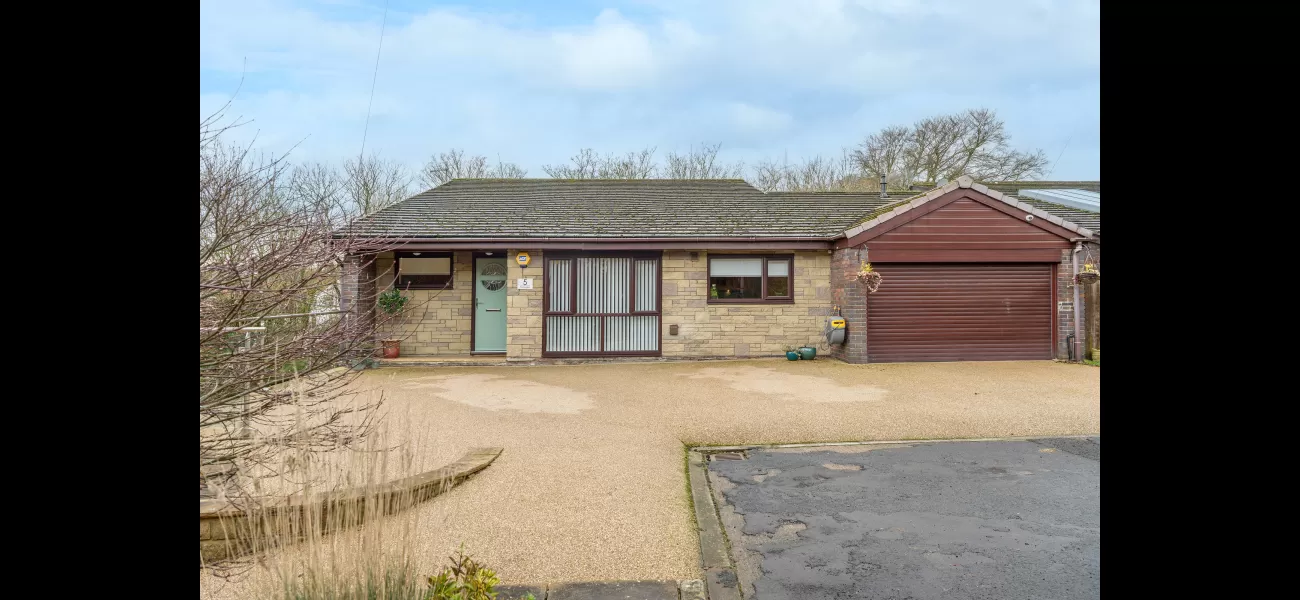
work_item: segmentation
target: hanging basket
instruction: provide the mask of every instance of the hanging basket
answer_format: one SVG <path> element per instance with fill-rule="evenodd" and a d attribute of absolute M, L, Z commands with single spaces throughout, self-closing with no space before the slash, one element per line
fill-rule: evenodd
<path fill-rule="evenodd" d="M 1076 274 L 1074 278 L 1076 284 L 1090 284 L 1099 282 L 1100 278 L 1100 273 L 1097 271 L 1085 271 Z"/>
<path fill-rule="evenodd" d="M 857 281 L 865 287 L 868 293 L 873 293 L 877 291 L 883 279 L 882 275 L 878 272 L 874 271 L 862 272 L 857 274 Z"/>

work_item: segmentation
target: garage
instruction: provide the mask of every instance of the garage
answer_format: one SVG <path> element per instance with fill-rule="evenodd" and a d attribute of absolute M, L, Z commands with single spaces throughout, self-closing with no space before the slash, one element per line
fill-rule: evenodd
<path fill-rule="evenodd" d="M 1074 245 L 1090 238 L 1089 231 L 1001 193 L 966 180 L 874 210 L 862 223 L 846 231 L 844 239 L 837 243 L 838 298 L 848 328 L 844 346 L 832 349 L 832 354 L 850 362 L 905 362 L 1050 360 L 1064 355 L 1067 318 L 1073 310 L 1070 282 Z M 867 290 L 859 276 L 861 268 L 869 264 L 881 279 Z"/>
<path fill-rule="evenodd" d="M 897 362 L 1052 359 L 1054 351 L 1054 264 L 981 263 L 879 263 L 874 266 L 888 283 L 869 296 L 867 350 L 869 362 Z"/>

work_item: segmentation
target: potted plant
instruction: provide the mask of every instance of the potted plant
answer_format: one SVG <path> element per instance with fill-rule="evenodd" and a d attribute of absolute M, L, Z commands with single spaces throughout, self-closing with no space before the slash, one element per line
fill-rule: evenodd
<path fill-rule="evenodd" d="M 816 348 L 811 346 L 803 346 L 798 349 L 798 354 L 802 360 L 811 360 L 815 359 L 816 353 Z"/>
<path fill-rule="evenodd" d="M 410 297 L 404 295 L 398 288 L 392 287 L 380 294 L 378 298 L 378 304 L 385 314 L 395 318 L 401 314 Z M 387 359 L 398 358 L 400 354 L 400 339 L 389 338 L 381 341 L 383 349 L 383 357 Z"/>
<path fill-rule="evenodd" d="M 1089 284 L 1099 282 L 1100 278 L 1100 273 L 1098 269 L 1096 269 L 1092 263 L 1086 263 L 1084 266 L 1082 271 L 1076 274 L 1074 278 L 1076 284 Z"/>
<path fill-rule="evenodd" d="M 856 277 L 857 281 L 865 287 L 868 293 L 873 293 L 878 290 L 879 286 L 883 279 L 882 275 L 874 270 L 869 262 L 862 262 L 858 273 Z"/>
<path fill-rule="evenodd" d="M 800 359 L 800 355 L 796 348 L 791 346 L 786 348 L 785 354 L 786 358 L 790 361 L 796 361 Z"/>

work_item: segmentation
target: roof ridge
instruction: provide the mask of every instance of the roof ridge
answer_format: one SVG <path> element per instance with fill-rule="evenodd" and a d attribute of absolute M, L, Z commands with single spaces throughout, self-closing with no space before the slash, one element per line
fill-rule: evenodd
<path fill-rule="evenodd" d="M 1057 183 L 1100 183 L 1100 180 L 1006 180 L 1002 181 L 977 181 L 985 185 L 992 184 L 997 184 L 1001 185 L 1012 184 L 1034 184 Z"/>
<path fill-rule="evenodd" d="M 750 184 L 742 178 L 710 178 L 706 179 L 652 178 L 582 178 L 578 179 L 566 178 L 486 178 L 454 178 L 441 185 L 445 185 L 456 182 L 522 183 L 536 183 L 540 182 L 551 183 L 681 183 L 685 182 L 698 183 L 721 182 Z"/>

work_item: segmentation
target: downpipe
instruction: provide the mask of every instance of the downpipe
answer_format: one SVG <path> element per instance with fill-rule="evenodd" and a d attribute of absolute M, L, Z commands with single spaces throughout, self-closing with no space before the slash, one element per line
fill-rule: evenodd
<path fill-rule="evenodd" d="M 1080 291 L 1077 276 L 1080 272 L 1079 256 L 1083 249 L 1083 243 L 1076 241 L 1072 256 L 1073 270 L 1072 284 L 1073 292 L 1074 333 L 1067 338 L 1074 338 L 1069 340 L 1070 358 L 1071 362 L 1082 362 L 1082 356 L 1080 344 L 1083 337 L 1082 330 L 1082 307 L 1080 303 Z"/>

